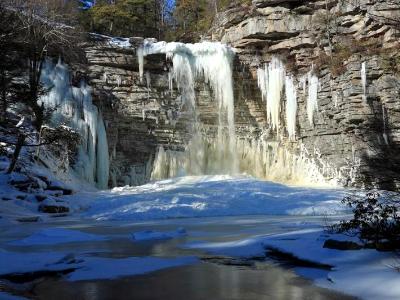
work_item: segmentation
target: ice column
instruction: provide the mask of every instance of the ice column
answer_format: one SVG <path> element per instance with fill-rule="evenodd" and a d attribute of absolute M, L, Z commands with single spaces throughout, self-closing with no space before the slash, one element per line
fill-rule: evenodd
<path fill-rule="evenodd" d="M 269 118 L 269 122 L 273 129 L 279 130 L 280 120 L 281 95 L 283 90 L 285 79 L 285 70 L 282 62 L 278 58 L 273 58 L 268 67 L 268 89 L 269 89 L 267 97 L 267 114 Z"/>
<path fill-rule="evenodd" d="M 82 178 L 104 189 L 108 187 L 109 165 L 109 161 L 108 146 L 105 127 L 102 117 L 97 108 L 92 102 L 91 89 L 85 82 L 82 82 L 80 87 L 72 87 L 70 81 L 70 74 L 66 66 L 60 61 L 55 65 L 50 61 L 46 61 L 41 75 L 41 81 L 46 88 L 50 89 L 49 93 L 44 96 L 39 100 L 45 107 L 54 109 L 51 122 L 54 124 L 66 124 L 77 130 L 80 134 L 82 138 L 82 142 L 78 150 L 78 158 L 73 168 Z"/>
<path fill-rule="evenodd" d="M 289 139 L 294 140 L 296 132 L 296 127 L 297 105 L 297 92 L 296 88 L 294 84 L 294 80 L 293 76 L 286 76 L 285 81 L 286 106 L 286 122 L 287 130 L 289 137 Z"/>
<path fill-rule="evenodd" d="M 142 46 L 138 48 L 136 52 L 138 61 L 139 69 L 140 82 L 144 81 L 143 80 L 144 70 L 144 49 Z"/>
<path fill-rule="evenodd" d="M 308 87 L 307 108 L 307 113 L 310 124 L 312 126 L 314 125 L 313 120 L 314 112 L 318 110 L 318 98 L 319 80 L 317 76 L 311 71 L 308 74 Z"/>
<path fill-rule="evenodd" d="M 258 77 L 258 85 L 261 91 L 262 97 L 265 102 L 266 100 L 266 106 L 268 119 L 270 126 L 274 129 L 279 130 L 280 120 L 281 96 L 283 89 L 285 81 L 285 69 L 282 62 L 277 58 L 273 57 L 270 63 L 262 69 L 258 69 L 257 73 Z"/>
<path fill-rule="evenodd" d="M 265 63 L 264 68 L 258 68 L 257 71 L 258 86 L 260 89 L 263 101 L 266 101 L 267 99 L 268 87 L 268 65 L 266 64 Z"/>
<path fill-rule="evenodd" d="M 361 66 L 361 76 L 363 91 L 363 100 L 366 100 L 367 98 L 367 71 L 366 62 L 363 62 Z"/>
<path fill-rule="evenodd" d="M 386 145 L 389 145 L 389 141 L 387 133 L 387 128 L 386 113 L 386 109 L 384 105 L 382 105 L 382 111 L 383 127 L 383 135 L 384 141 Z"/>

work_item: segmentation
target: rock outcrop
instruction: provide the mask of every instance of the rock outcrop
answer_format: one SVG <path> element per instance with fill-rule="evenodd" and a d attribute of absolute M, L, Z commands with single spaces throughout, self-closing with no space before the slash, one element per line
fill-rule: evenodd
<path fill-rule="evenodd" d="M 398 34 L 396 30 L 400 23 L 400 5 L 394 2 L 374 0 L 348 1 L 327 0 L 323 1 L 278 1 L 256 0 L 251 7 L 234 7 L 221 14 L 212 31 L 212 38 L 229 44 L 238 49 L 239 60 L 249 67 L 253 74 L 259 66 L 270 61 L 272 56 L 277 56 L 286 62 L 287 70 L 299 79 L 315 66 L 314 71 L 319 77 L 318 111 L 314 116 L 313 125 L 307 121 L 306 104 L 307 91 L 298 88 L 298 99 L 297 143 L 301 143 L 310 151 L 309 155 L 316 159 L 321 157 L 321 170 L 326 177 L 337 177 L 342 185 L 350 185 L 388 189 L 398 189 L 400 177 L 399 131 L 400 83 L 397 69 L 394 65 L 398 58 Z M 363 90 L 362 69 L 363 61 L 366 67 L 366 91 Z"/>

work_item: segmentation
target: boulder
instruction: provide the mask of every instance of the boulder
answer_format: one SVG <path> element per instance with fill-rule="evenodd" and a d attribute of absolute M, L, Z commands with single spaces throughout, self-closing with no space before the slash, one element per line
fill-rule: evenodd
<path fill-rule="evenodd" d="M 363 246 L 351 241 L 340 241 L 332 239 L 329 239 L 324 242 L 323 248 L 333 249 L 338 250 L 359 250 L 363 248 Z"/>

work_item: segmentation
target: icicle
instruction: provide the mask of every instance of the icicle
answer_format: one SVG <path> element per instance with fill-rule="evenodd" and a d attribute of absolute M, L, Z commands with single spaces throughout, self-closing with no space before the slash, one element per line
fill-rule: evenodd
<path fill-rule="evenodd" d="M 117 78 L 117 86 L 120 87 L 122 83 L 122 79 L 120 75 L 118 75 Z"/>
<path fill-rule="evenodd" d="M 172 70 L 169 70 L 168 75 L 169 86 L 169 90 L 171 95 L 173 94 L 173 75 Z"/>
<path fill-rule="evenodd" d="M 289 138 L 293 140 L 295 137 L 296 131 L 296 127 L 297 105 L 297 93 L 296 88 L 294 84 L 294 81 L 293 76 L 286 76 L 285 81 L 286 106 L 286 121 Z"/>
<path fill-rule="evenodd" d="M 274 57 L 268 66 L 268 84 L 267 107 L 267 114 L 269 118 L 269 122 L 273 129 L 279 130 L 280 120 L 280 112 L 281 96 L 284 84 L 285 76 L 285 70 L 282 62 L 278 59 Z"/>
<path fill-rule="evenodd" d="M 266 101 L 267 97 L 268 89 L 268 65 L 266 64 L 265 63 L 264 68 L 258 68 L 257 71 L 258 87 L 260 88 L 262 96 L 263 101 Z"/>
<path fill-rule="evenodd" d="M 151 81 L 150 73 L 147 70 L 146 74 L 146 78 L 147 92 L 148 99 L 150 99 L 150 95 Z"/>
<path fill-rule="evenodd" d="M 139 72 L 140 82 L 143 82 L 144 68 L 144 50 L 143 46 L 139 46 L 141 47 L 137 48 L 137 56 L 139 68 Z"/>
<path fill-rule="evenodd" d="M 363 100 L 365 100 L 366 102 L 367 96 L 367 71 L 366 62 L 363 62 L 361 66 L 361 75 L 363 91 Z"/>
<path fill-rule="evenodd" d="M 309 121 L 311 126 L 315 125 L 314 124 L 313 120 L 314 112 L 318 110 L 318 98 L 319 80 L 317 76 L 310 71 L 308 74 L 308 88 L 307 109 L 307 113 Z"/>
<path fill-rule="evenodd" d="M 385 111 L 386 109 L 384 105 L 382 105 L 382 110 L 383 126 L 383 135 L 384 141 L 386 145 L 389 145 L 389 142 L 387 133 L 386 122 L 386 113 Z"/>
<path fill-rule="evenodd" d="M 106 132 L 103 119 L 101 114 L 99 112 L 97 123 L 97 150 L 96 148 L 97 166 L 96 174 L 97 182 L 97 186 L 102 189 L 106 189 L 108 187 L 109 171 L 109 156 L 107 138 Z"/>
<path fill-rule="evenodd" d="M 300 77 L 299 83 L 299 87 L 302 87 L 303 88 L 303 92 L 304 96 L 306 95 L 307 91 L 307 75 L 304 75 Z"/>
<path fill-rule="evenodd" d="M 146 81 L 147 89 L 150 90 L 151 86 L 151 79 L 150 74 L 147 70 L 146 75 Z"/>
<path fill-rule="evenodd" d="M 283 64 L 280 60 L 275 57 L 273 57 L 271 62 L 262 69 L 257 69 L 258 81 L 258 85 L 261 91 L 262 97 L 265 102 L 266 100 L 267 114 L 270 126 L 274 129 L 279 130 L 280 120 L 280 114 L 281 94 L 283 89 L 285 78 L 285 70 Z"/>

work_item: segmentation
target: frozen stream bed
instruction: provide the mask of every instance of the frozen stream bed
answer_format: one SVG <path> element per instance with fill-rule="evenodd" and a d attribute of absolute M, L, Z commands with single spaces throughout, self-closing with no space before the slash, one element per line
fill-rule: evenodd
<path fill-rule="evenodd" d="M 20 293 L 27 298 L 38 299 L 307 299 L 348 299 L 344 295 L 314 286 L 311 281 L 296 275 L 296 268 L 283 267 L 266 257 L 235 260 L 225 255 L 214 255 L 210 252 L 190 247 L 195 243 L 224 243 L 291 231 L 299 227 L 314 228 L 325 221 L 320 217 L 268 216 L 242 216 L 240 217 L 221 217 L 178 219 L 132 223 L 124 221 L 83 222 L 58 220 L 52 223 L 23 225 L 16 227 L 2 228 L 0 257 L 3 265 L 15 272 L 63 270 L 76 269 L 67 272 L 40 274 L 32 280 L 24 283 L 23 277 L 11 280 L 3 278 L 3 285 L 9 286 L 4 290 Z M 326 270 L 309 269 L 321 273 L 327 274 Z M 64 241 L 60 239 L 69 237 Z"/>
<path fill-rule="evenodd" d="M 110 191 L 81 192 L 63 199 L 70 204 L 72 214 L 58 218 L 50 218 L 42 214 L 40 223 L 19 223 L 12 220 L 17 215 L 37 215 L 29 205 L 24 206 L 12 201 L 5 202 L 0 229 L 0 299 L 13 299 L 17 296 L 32 299 L 269 299 L 349 299 L 353 296 L 368 299 L 398 299 L 400 295 L 400 283 L 396 257 L 390 253 L 380 253 L 373 250 L 342 251 L 322 248 L 327 238 L 344 239 L 349 237 L 328 234 L 323 227 L 344 217 L 347 212 L 339 201 L 350 191 L 292 187 L 256 180 L 250 177 L 202 176 L 198 177 L 184 177 L 151 183 L 144 186 L 117 188 Z M 276 258 L 276 252 L 285 255 Z"/>

